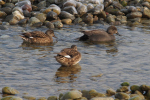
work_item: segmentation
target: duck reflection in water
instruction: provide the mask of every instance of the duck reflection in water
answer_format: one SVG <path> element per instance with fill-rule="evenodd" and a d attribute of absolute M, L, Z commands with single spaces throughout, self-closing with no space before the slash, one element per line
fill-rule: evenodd
<path fill-rule="evenodd" d="M 86 42 L 81 42 L 85 44 L 84 45 L 88 47 L 88 46 L 92 45 L 96 46 L 94 47 L 100 50 L 105 49 L 107 54 L 113 55 L 113 56 L 117 54 L 118 52 L 118 47 L 117 49 L 118 45 L 116 42 L 117 41 L 103 42 L 98 42 L 84 41 Z"/>
<path fill-rule="evenodd" d="M 19 46 L 22 47 L 23 50 L 33 50 L 38 49 L 44 51 L 49 50 L 47 51 L 52 51 L 53 50 L 52 46 L 55 44 L 53 43 L 39 44 L 32 44 L 25 42 L 24 42 Z"/>
<path fill-rule="evenodd" d="M 67 66 L 62 66 L 64 65 L 60 66 L 60 67 L 57 71 L 55 75 L 55 81 L 59 83 L 73 83 L 73 82 L 77 80 L 75 79 L 77 79 L 79 74 L 81 70 L 81 66 L 78 64 L 72 66 L 71 67 Z"/>

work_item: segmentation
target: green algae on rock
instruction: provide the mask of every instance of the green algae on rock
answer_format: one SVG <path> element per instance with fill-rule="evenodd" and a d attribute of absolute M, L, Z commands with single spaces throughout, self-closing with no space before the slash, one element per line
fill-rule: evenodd
<path fill-rule="evenodd" d="M 121 83 L 121 86 L 130 86 L 130 83 L 128 82 L 125 82 Z"/>
<path fill-rule="evenodd" d="M 114 91 L 111 87 L 110 89 L 106 90 L 106 94 L 109 96 L 112 96 L 116 94 L 115 89 Z"/>
<path fill-rule="evenodd" d="M 51 96 L 46 99 L 48 100 L 58 100 L 57 96 Z"/>
<path fill-rule="evenodd" d="M 130 98 L 131 97 L 127 94 L 122 92 L 119 92 L 115 94 L 115 98 L 126 100 Z"/>
<path fill-rule="evenodd" d="M 7 96 L 5 97 L 4 97 L 0 100 L 24 100 L 22 98 L 14 96 Z"/>
<path fill-rule="evenodd" d="M 123 86 L 118 89 L 117 88 L 117 92 L 128 92 L 129 90 L 127 86 Z"/>
<path fill-rule="evenodd" d="M 140 91 L 140 86 L 136 85 L 132 85 L 130 88 L 132 94 L 133 93 L 137 90 Z"/>
<path fill-rule="evenodd" d="M 81 91 L 83 95 L 83 97 L 86 97 L 87 99 L 91 99 L 95 97 L 105 97 L 106 95 L 98 92 L 95 90 L 94 89 L 87 91 L 88 90 L 83 90 Z"/>

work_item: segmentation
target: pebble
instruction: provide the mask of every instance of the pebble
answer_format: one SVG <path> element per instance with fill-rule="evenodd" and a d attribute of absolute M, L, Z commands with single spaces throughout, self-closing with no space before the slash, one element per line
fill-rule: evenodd
<path fill-rule="evenodd" d="M 0 38 L 5 39 L 9 38 L 11 36 L 7 35 L 1 35 Z"/>
<path fill-rule="evenodd" d="M 8 94 L 12 95 L 19 94 L 19 90 L 18 92 L 17 90 L 10 87 L 3 87 L 2 90 L 3 95 L 4 94 Z M 3 38 L 6 37 L 4 38 L 8 37 L 6 38 L 10 37 L 7 35 L 3 35 Z"/>
<path fill-rule="evenodd" d="M 77 99 L 82 97 L 82 93 L 80 91 L 76 90 L 72 90 L 64 94 L 61 100 L 72 99 Z"/>
<path fill-rule="evenodd" d="M 0 100 L 24 100 L 22 98 L 14 96 L 7 96 L 5 97 L 4 97 Z"/>

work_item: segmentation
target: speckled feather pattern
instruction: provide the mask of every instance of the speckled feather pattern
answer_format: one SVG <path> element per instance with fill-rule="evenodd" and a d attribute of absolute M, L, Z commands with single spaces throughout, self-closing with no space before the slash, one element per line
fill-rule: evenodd
<path fill-rule="evenodd" d="M 70 48 L 66 48 L 62 50 L 60 51 L 62 52 L 57 53 L 57 56 L 55 56 L 57 63 L 58 61 L 61 65 L 68 66 L 76 65 L 81 59 L 81 53 L 76 50 L 78 49 Z M 72 58 L 68 58 L 64 56 L 68 55 Z"/>
<path fill-rule="evenodd" d="M 52 37 L 54 36 L 54 32 L 51 30 L 47 30 L 45 33 L 41 31 L 35 31 L 31 32 L 23 33 L 22 34 L 20 37 L 25 41 L 23 42 L 34 43 L 42 43 L 40 44 L 45 43 L 49 43 L 53 42 L 53 38 Z"/>

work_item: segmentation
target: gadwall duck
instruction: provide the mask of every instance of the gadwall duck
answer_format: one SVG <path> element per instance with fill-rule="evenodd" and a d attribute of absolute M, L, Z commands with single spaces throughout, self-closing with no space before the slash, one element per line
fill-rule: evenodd
<path fill-rule="evenodd" d="M 103 29 L 91 30 L 87 30 L 81 31 L 84 35 L 79 38 L 79 40 L 84 41 L 89 40 L 95 42 L 102 42 L 111 41 L 115 40 L 115 36 L 112 34 L 116 34 L 120 35 L 118 32 L 116 27 L 115 26 L 112 26 L 108 27 L 107 31 L 101 30 Z"/>
<path fill-rule="evenodd" d="M 37 43 L 41 44 L 45 43 L 49 43 L 53 42 L 53 38 L 51 37 L 55 37 L 54 32 L 53 30 L 47 30 L 45 33 L 41 31 L 36 31 L 24 33 L 21 33 L 23 34 L 19 36 L 25 41 L 23 42 L 32 43 Z"/>
<path fill-rule="evenodd" d="M 60 53 L 57 53 L 57 56 L 54 56 L 57 62 L 59 62 L 61 65 L 68 66 L 76 65 L 81 59 L 81 53 L 77 51 L 77 46 L 76 45 L 72 45 L 71 48 L 66 48 L 60 51 Z"/>

